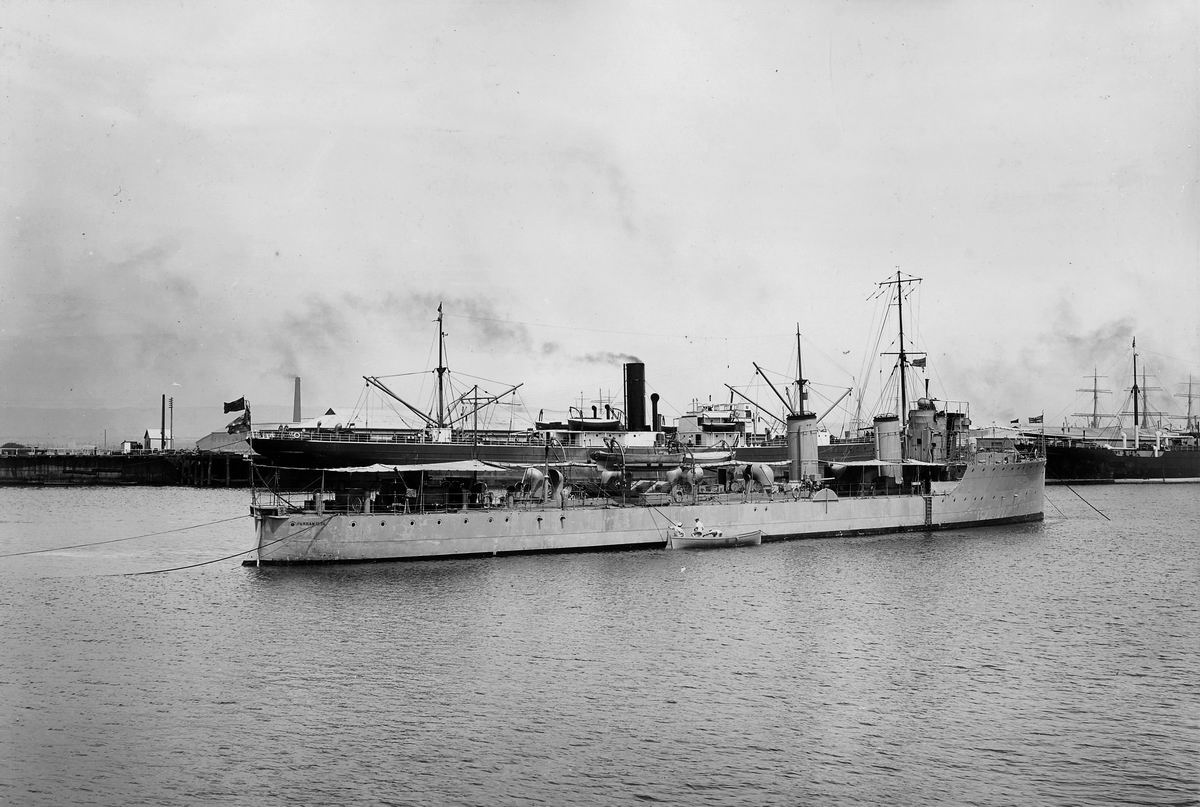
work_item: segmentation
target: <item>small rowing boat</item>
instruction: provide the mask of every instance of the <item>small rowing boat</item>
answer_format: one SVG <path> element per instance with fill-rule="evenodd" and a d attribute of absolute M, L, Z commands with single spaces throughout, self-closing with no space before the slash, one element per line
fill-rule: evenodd
<path fill-rule="evenodd" d="M 755 530 L 726 536 L 721 529 L 705 529 L 698 517 L 690 534 L 686 533 L 681 523 L 673 523 L 670 528 L 668 546 L 675 549 L 694 548 L 717 548 L 761 545 L 762 540 L 762 530 Z"/>

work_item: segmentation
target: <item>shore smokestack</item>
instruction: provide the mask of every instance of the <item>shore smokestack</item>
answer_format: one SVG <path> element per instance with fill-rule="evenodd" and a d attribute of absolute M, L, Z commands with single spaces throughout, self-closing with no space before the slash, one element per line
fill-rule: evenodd
<path fill-rule="evenodd" d="M 644 376 L 645 366 L 643 362 L 625 363 L 626 426 L 629 431 L 646 431 L 645 414 L 645 380 Z"/>
<path fill-rule="evenodd" d="M 297 375 L 294 382 L 294 397 L 293 422 L 299 423 L 302 419 L 301 410 L 301 379 Z"/>

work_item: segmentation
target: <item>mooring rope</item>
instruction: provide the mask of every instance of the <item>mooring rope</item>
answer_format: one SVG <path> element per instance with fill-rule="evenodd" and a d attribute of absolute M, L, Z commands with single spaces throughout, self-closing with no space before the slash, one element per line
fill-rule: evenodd
<path fill-rule="evenodd" d="M 1065 519 L 1068 518 L 1059 507 L 1052 500 L 1045 496 L 1043 500 L 1051 504 L 1061 517 Z"/>
<path fill-rule="evenodd" d="M 266 544 L 216 559 L 176 567 L 138 572 L 123 573 L 115 576 L 138 576 L 164 573 L 195 568 L 228 560 L 260 550 L 289 539 L 294 538 L 306 532 L 326 525 L 334 517 L 330 514 L 322 522 L 310 525 L 301 530 L 288 534 Z"/>
<path fill-rule="evenodd" d="M 137 572 L 131 572 L 116 574 L 110 576 L 137 576 L 157 574 L 194 568 L 232 559 L 255 551 L 261 547 L 256 547 L 250 549 L 217 559 L 192 564 L 169 568 Z"/>
<path fill-rule="evenodd" d="M 661 511 L 658 507 L 651 505 L 650 508 L 653 512 L 661 516 L 672 526 L 683 526 L 674 520 Z M 669 533 L 669 528 L 667 528 L 667 532 Z"/>
<path fill-rule="evenodd" d="M 108 544 L 155 536 L 171 534 L 234 521 L 250 517 L 248 513 L 234 517 L 175 529 L 105 540 L 84 543 L 73 545 L 0 554 L 0 558 L 20 556 L 67 550 Z"/>
<path fill-rule="evenodd" d="M 1062 485 L 1065 487 L 1077 496 L 1086 504 L 1107 520 L 1111 520 L 1108 516 L 1094 506 L 1083 497 L 1068 484 Z"/>

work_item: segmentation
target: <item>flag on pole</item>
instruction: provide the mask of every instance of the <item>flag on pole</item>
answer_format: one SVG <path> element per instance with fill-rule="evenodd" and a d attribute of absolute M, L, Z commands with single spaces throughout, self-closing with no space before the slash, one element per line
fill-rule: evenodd
<path fill-rule="evenodd" d="M 232 434 L 250 431 L 250 412 L 247 408 L 242 414 L 227 426 L 227 433 Z"/>
<path fill-rule="evenodd" d="M 927 357 L 921 357 L 913 360 L 912 359 L 911 366 L 916 367 L 922 368 L 926 367 Z"/>
<path fill-rule="evenodd" d="M 1019 417 L 1018 419 L 1014 419 L 1010 421 L 1011 425 L 1019 425 Z"/>
<path fill-rule="evenodd" d="M 246 405 L 244 396 L 234 401 L 224 403 L 224 413 L 228 413 L 238 411 L 246 410 Z"/>
<path fill-rule="evenodd" d="M 1039 415 L 1037 416 L 1033 416 L 1028 419 L 1030 424 L 1039 424 L 1043 422 L 1043 415 Z"/>

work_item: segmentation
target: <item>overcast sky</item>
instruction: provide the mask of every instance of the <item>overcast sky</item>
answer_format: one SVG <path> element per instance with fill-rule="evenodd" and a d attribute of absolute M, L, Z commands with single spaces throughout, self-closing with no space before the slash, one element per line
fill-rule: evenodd
<path fill-rule="evenodd" d="M 0 269 L 0 407 L 155 407 L 165 392 L 181 407 L 213 407 L 212 421 L 182 427 L 198 435 L 225 424 L 220 402 L 241 396 L 290 411 L 293 375 L 303 377 L 305 413 L 355 404 L 363 377 L 431 368 L 437 304 L 444 301 L 450 365 L 461 383 L 517 384 L 533 412 L 621 391 L 623 361 L 639 358 L 667 416 L 754 380 L 754 363 L 786 375 L 795 362 L 795 330 L 803 332 L 805 375 L 835 391 L 871 376 L 868 353 L 896 349 L 876 342 L 876 284 L 900 272 L 921 279 L 910 318 L 911 349 L 928 351 L 932 394 L 970 402 L 977 424 L 1046 412 L 1050 422 L 1074 411 L 1095 367 L 1119 392 L 1135 335 L 1142 362 L 1169 395 L 1200 370 L 1199 5 L 1194 2 L 496 2 L 6 2 L 0 22 L 2 262 Z M 394 381 L 420 399 L 428 375 Z"/>

